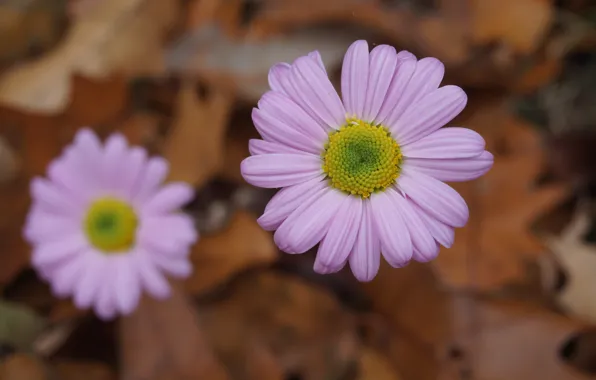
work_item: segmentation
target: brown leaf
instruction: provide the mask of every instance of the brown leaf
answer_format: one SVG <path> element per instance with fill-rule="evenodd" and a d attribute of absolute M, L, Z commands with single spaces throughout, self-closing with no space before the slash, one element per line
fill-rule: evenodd
<path fill-rule="evenodd" d="M 70 78 L 75 73 L 95 78 L 104 78 L 115 73 L 138 74 L 159 73 L 163 71 L 162 53 L 162 40 L 176 18 L 178 11 L 177 2 L 165 2 L 158 0 L 106 0 L 93 3 L 93 9 L 80 15 L 58 47 L 38 60 L 18 66 L 4 74 L 0 79 L 0 102 L 11 107 L 48 114 L 55 114 L 65 109 L 71 96 Z"/>
<path fill-rule="evenodd" d="M 9 357 L 0 363 L 0 380 L 51 380 L 49 368 L 40 360 L 32 356 L 23 354 L 17 354 Z"/>
<path fill-rule="evenodd" d="M 471 4 L 471 15 L 472 21 L 471 36 L 473 43 L 484 45 L 492 43 L 503 43 L 516 53 L 528 54 L 534 52 L 550 27 L 554 17 L 554 7 L 550 0 L 473 0 Z"/>
<path fill-rule="evenodd" d="M 238 211 L 226 229 L 216 234 L 202 237 L 192 250 L 191 257 L 195 270 L 192 276 L 185 283 L 185 289 L 194 294 L 202 293 L 226 281 L 235 274 L 248 268 L 267 264 L 276 260 L 278 251 L 273 242 L 271 234 L 263 230 L 256 222 L 254 216 L 242 211 Z"/>
<path fill-rule="evenodd" d="M 211 343 L 218 354 L 226 364 L 232 378 L 240 380 L 261 380 L 256 374 L 266 373 L 279 379 L 279 365 L 286 378 L 302 378 L 320 380 L 345 377 L 353 367 L 358 357 L 359 344 L 357 340 L 355 318 L 341 306 L 335 297 L 323 288 L 310 284 L 294 276 L 263 270 L 240 277 L 228 286 L 218 301 L 199 305 L 200 318 Z M 256 370 L 250 361 L 260 357 L 260 364 L 267 367 Z M 254 350 L 263 350 L 257 355 Z"/>
<path fill-rule="evenodd" d="M 223 147 L 225 135 L 232 99 L 229 95 L 214 88 L 210 97 L 204 101 L 199 100 L 194 83 L 185 83 L 179 94 L 177 109 L 177 117 L 164 148 L 164 157 L 170 161 L 170 180 L 177 181 L 185 181 L 197 187 L 201 186 L 221 167 L 223 158 Z"/>
<path fill-rule="evenodd" d="M 53 365 L 61 380 L 79 380 L 83 379 L 90 380 L 116 380 L 116 375 L 110 368 L 103 364 L 90 362 L 70 361 L 59 361 Z"/>
<path fill-rule="evenodd" d="M 369 348 L 366 348 L 362 350 L 359 362 L 360 372 L 357 380 L 400 380 L 401 378 L 396 372 L 389 360 L 381 353 Z"/>
<path fill-rule="evenodd" d="M 121 354 L 122 365 L 121 378 L 125 380 L 186 380 L 204 379 L 221 380 L 229 379 L 224 369 L 213 354 L 204 336 L 205 332 L 201 330 L 193 307 L 179 286 L 175 284 L 171 298 L 161 302 L 148 298 L 144 298 L 137 309 L 130 316 L 122 318 L 120 322 Z"/>
<path fill-rule="evenodd" d="M 455 244 L 449 249 L 442 249 L 441 254 L 433 263 L 444 283 L 452 287 L 466 287 L 485 290 L 498 288 L 505 284 L 521 280 L 524 274 L 525 262 L 537 257 L 544 252 L 544 247 L 530 231 L 530 227 L 536 218 L 568 195 L 569 189 L 561 184 L 539 186 L 534 184 L 544 168 L 545 156 L 540 135 L 532 127 L 509 115 L 499 100 L 495 103 L 491 100 L 488 104 L 482 105 L 472 111 L 473 116 L 461 124 L 479 131 L 487 141 L 487 149 L 495 155 L 495 165 L 486 175 L 475 181 L 451 185 L 466 199 L 470 209 L 470 219 L 465 227 L 456 231 Z"/>

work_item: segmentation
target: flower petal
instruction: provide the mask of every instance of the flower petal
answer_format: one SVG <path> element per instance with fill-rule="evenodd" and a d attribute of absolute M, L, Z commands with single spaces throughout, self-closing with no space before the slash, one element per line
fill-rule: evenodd
<path fill-rule="evenodd" d="M 241 171 L 242 175 L 247 182 L 255 186 L 266 188 L 278 188 L 298 184 L 318 176 L 322 173 L 321 159 L 317 156 L 308 154 L 270 154 L 264 155 L 251 156 L 243 160 L 241 164 Z"/>
<path fill-rule="evenodd" d="M 458 86 L 445 86 L 430 93 L 414 105 L 406 110 L 396 123 L 391 127 L 391 131 L 395 136 L 399 144 L 404 145 L 414 142 L 436 131 L 441 127 L 448 123 L 464 109 L 467 102 L 467 97 L 464 91 Z"/>
<path fill-rule="evenodd" d="M 274 142 L 292 147 L 298 150 L 315 154 L 319 154 L 323 147 L 323 143 L 309 137 L 299 130 L 292 127 L 283 121 L 276 118 L 266 111 L 255 108 L 252 112 L 252 119 L 255 127 L 264 140 Z"/>
<path fill-rule="evenodd" d="M 330 222 L 329 229 L 319 246 L 314 265 L 314 271 L 321 274 L 336 273 L 344 267 L 353 248 L 355 243 L 362 216 L 363 202 L 361 197 L 348 196 Z"/>
<path fill-rule="evenodd" d="M 372 49 L 370 56 L 368 86 L 366 90 L 366 95 L 364 109 L 362 115 L 363 120 L 371 122 L 375 120 L 386 97 L 392 78 L 394 74 L 397 62 L 397 54 L 395 48 L 387 45 L 380 45 Z"/>
<path fill-rule="evenodd" d="M 444 76 L 445 68 L 442 62 L 435 58 L 431 57 L 427 57 L 418 61 L 415 72 L 409 85 L 411 86 L 415 93 L 412 104 L 416 103 L 425 96 L 438 88 Z"/>
<path fill-rule="evenodd" d="M 78 254 L 84 249 L 88 247 L 88 243 L 83 235 L 80 231 L 76 233 L 66 236 L 62 239 L 43 243 L 34 248 L 32 256 L 32 264 L 37 267 L 41 267 L 65 260 L 69 259 Z"/>
<path fill-rule="evenodd" d="M 49 212 L 68 217 L 79 218 L 82 214 L 82 210 L 77 203 L 65 193 L 60 191 L 53 183 L 40 177 L 32 179 L 30 186 L 31 196 L 38 206 Z"/>
<path fill-rule="evenodd" d="M 284 86 L 284 82 L 289 74 L 291 66 L 287 63 L 279 63 L 272 66 L 269 71 L 268 76 L 268 81 L 270 86 L 272 90 L 277 91 L 282 93 L 286 93 Z"/>
<path fill-rule="evenodd" d="M 163 271 L 169 274 L 173 277 L 183 279 L 188 277 L 192 274 L 193 270 L 193 266 L 187 258 L 174 258 L 164 255 L 157 253 L 152 254 L 152 261 Z"/>
<path fill-rule="evenodd" d="M 67 217 L 60 215 L 50 213 L 46 211 L 34 204 L 31 209 L 27 217 L 24 230 L 24 237 L 31 243 L 37 243 L 57 241 L 63 238 L 74 234 L 80 231 L 80 221 L 74 218 Z"/>
<path fill-rule="evenodd" d="M 305 203 L 294 211 L 281 225 L 274 235 L 274 239 L 279 248 L 284 251 L 290 253 L 304 253 L 320 242 L 327 232 L 329 227 L 329 222 L 337 212 L 347 196 L 339 191 L 329 188 L 321 196 L 316 198 L 310 203 Z"/>
<path fill-rule="evenodd" d="M 187 254 L 190 241 L 181 238 L 180 234 L 185 233 L 182 231 L 177 231 L 172 228 L 173 226 L 162 220 L 162 217 L 144 217 L 141 222 L 137 235 L 138 244 L 145 252 L 157 251 L 164 254 L 174 256 L 184 256 Z M 188 228 L 183 229 L 188 233 Z"/>
<path fill-rule="evenodd" d="M 104 278 L 104 285 L 100 288 L 97 299 L 95 303 L 95 312 L 99 318 L 105 321 L 111 320 L 116 315 L 117 307 L 115 296 L 116 296 L 117 290 L 115 287 L 114 278 L 114 273 L 111 271 L 109 271 L 105 274 L 107 278 Z"/>
<path fill-rule="evenodd" d="M 363 40 L 358 40 L 350 45 L 344 57 L 341 75 L 341 90 L 346 112 L 348 117 L 362 117 L 366 98 L 369 76 L 369 50 L 367 42 Z"/>
<path fill-rule="evenodd" d="M 325 176 L 319 176 L 299 184 L 283 188 L 273 196 L 267 205 L 263 214 L 257 221 L 262 228 L 268 231 L 272 231 L 278 228 L 281 224 L 290 214 L 304 203 L 321 194 L 322 190 L 327 187 L 327 183 L 323 180 Z"/>
<path fill-rule="evenodd" d="M 471 158 L 453 159 L 440 159 L 406 158 L 407 165 L 412 167 L 412 169 L 432 177 L 440 181 L 453 182 L 459 182 L 473 180 L 485 174 L 492 167 L 494 160 L 493 155 L 487 151 L 483 151 L 480 155 Z"/>
<path fill-rule="evenodd" d="M 153 297 L 160 299 L 165 299 L 169 297 L 171 293 L 171 290 L 168 282 L 164 276 L 159 271 L 149 257 L 147 252 L 139 248 L 132 256 L 136 266 L 143 288 Z"/>
<path fill-rule="evenodd" d="M 423 255 L 431 255 L 436 249 L 436 244 L 435 240 L 422 220 L 416 211 L 416 209 L 411 206 L 411 201 L 407 200 L 399 193 L 395 190 L 391 189 L 386 190 L 391 200 L 395 203 L 394 207 L 398 209 L 408 229 L 409 233 L 414 249 L 421 253 Z"/>
<path fill-rule="evenodd" d="M 141 212 L 145 215 L 161 215 L 173 212 L 179 209 L 191 201 L 194 196 L 194 191 L 192 187 L 186 183 L 182 182 L 177 182 L 173 183 L 170 183 L 164 186 L 152 197 L 143 206 Z"/>
<path fill-rule="evenodd" d="M 454 189 L 444 183 L 424 174 L 417 172 L 406 165 L 404 165 L 397 184 L 398 188 L 404 191 L 406 195 L 429 214 L 444 223 L 453 227 L 462 227 L 466 224 L 469 217 L 469 210 L 465 201 Z"/>
<path fill-rule="evenodd" d="M 119 257 L 114 257 L 110 264 L 114 273 L 114 286 L 116 290 L 115 295 L 116 307 L 121 314 L 126 315 L 132 313 L 138 304 L 141 294 L 140 279 L 132 258 L 128 255 L 123 255 Z"/>
<path fill-rule="evenodd" d="M 135 194 L 136 194 L 138 183 L 146 168 L 148 158 L 147 153 L 144 149 L 137 147 L 133 147 L 128 152 L 127 156 L 122 163 L 122 172 L 121 187 L 120 191 L 126 200 L 132 201 Z"/>
<path fill-rule="evenodd" d="M 86 257 L 86 264 L 82 271 L 81 278 L 75 290 L 74 298 L 74 302 L 77 307 L 81 309 L 89 308 L 98 298 L 100 290 L 104 284 L 106 271 L 107 257 L 99 252 L 91 250 L 82 254 Z"/>
<path fill-rule="evenodd" d="M 319 52 L 319 51 L 316 50 L 309 53 L 308 52 L 308 57 L 310 58 L 327 74 L 322 58 Z"/>
<path fill-rule="evenodd" d="M 384 125 L 389 128 L 397 123 L 396 122 L 410 104 L 411 91 L 408 92 L 408 85 L 416 69 L 417 61 L 415 57 L 410 53 L 406 51 L 402 51 L 397 54 L 397 61 L 395 71 L 392 79 L 389 85 L 385 99 L 375 119 L 376 122 Z"/>
<path fill-rule="evenodd" d="M 433 159 L 447 159 L 468 158 L 478 156 L 484 151 L 485 145 L 484 139 L 476 132 L 470 129 L 454 127 L 442 128 L 435 132 L 429 135 L 411 143 L 402 146 L 402 154 L 406 157 Z"/>
<path fill-rule="evenodd" d="M 295 130 L 315 141 L 319 150 L 327 139 L 327 132 L 299 106 L 286 95 L 278 92 L 271 91 L 264 94 L 258 103 L 259 109 L 286 126 Z"/>
<path fill-rule="evenodd" d="M 429 262 L 437 258 L 439 254 L 440 250 L 440 246 L 436 241 L 434 244 L 434 248 L 431 250 L 423 251 L 419 250 L 415 247 L 414 246 L 413 259 L 418 262 L 425 263 Z"/>
<path fill-rule="evenodd" d="M 47 172 L 49 178 L 55 186 L 63 192 L 68 193 L 68 197 L 74 201 L 79 205 L 83 205 L 88 201 L 95 191 L 89 187 L 89 184 L 85 175 L 76 169 L 75 157 L 72 156 L 72 149 L 62 158 L 53 161 L 49 164 Z"/>
<path fill-rule="evenodd" d="M 75 286 L 77 285 L 82 274 L 82 269 L 86 266 L 86 261 L 84 257 L 76 254 L 72 259 L 66 261 L 61 265 L 57 266 L 51 273 L 46 272 L 49 276 L 52 289 L 55 296 L 59 298 L 64 298 L 74 293 Z M 36 270 L 40 270 L 38 266 Z"/>
<path fill-rule="evenodd" d="M 382 253 L 388 263 L 394 267 L 401 267 L 407 264 L 411 258 L 413 253 L 413 247 L 410 235 L 400 210 L 396 208 L 391 198 L 392 193 L 384 192 L 380 192 L 372 195 L 370 199 L 373 215 L 375 230 L 380 240 Z"/>
<path fill-rule="evenodd" d="M 259 139 L 250 139 L 248 148 L 251 155 L 270 154 L 282 154 L 286 153 L 299 154 L 304 153 L 304 152 L 281 143 L 272 142 Z"/>
<path fill-rule="evenodd" d="M 371 281 L 377 275 L 380 265 L 380 256 L 381 254 L 380 241 L 375 231 L 372 207 L 370 202 L 364 202 L 363 206 L 363 210 L 357 237 L 351 255 L 350 253 L 349 261 L 352 272 L 357 280 L 364 282 Z"/>
<path fill-rule="evenodd" d="M 102 186 L 105 190 L 114 191 L 119 191 L 122 187 L 123 171 L 123 167 L 122 163 L 125 161 L 128 154 L 128 148 L 126 139 L 121 133 L 114 133 L 108 137 L 105 144 L 104 155 L 102 163 Z"/>
<path fill-rule="evenodd" d="M 154 157 L 149 159 L 143 173 L 139 177 L 136 187 L 134 198 L 135 205 L 141 204 L 154 195 L 166 178 L 169 170 L 169 165 L 167 161 L 160 157 Z"/>
<path fill-rule="evenodd" d="M 443 223 L 431 216 L 425 211 L 413 202 L 410 202 L 411 206 L 417 211 L 419 216 L 424 222 L 429 231 L 436 241 L 442 245 L 447 248 L 451 247 L 454 242 L 455 234 L 454 228 Z"/>
<path fill-rule="evenodd" d="M 296 90 L 296 95 L 291 97 L 300 96 L 303 101 L 300 105 L 307 107 L 306 111 L 310 110 L 310 114 L 314 116 L 325 125 L 336 129 L 345 124 L 345 111 L 342 102 L 326 74 L 315 61 L 308 57 L 300 57 L 294 63 L 291 68 L 291 75 L 290 80 L 294 89 Z"/>

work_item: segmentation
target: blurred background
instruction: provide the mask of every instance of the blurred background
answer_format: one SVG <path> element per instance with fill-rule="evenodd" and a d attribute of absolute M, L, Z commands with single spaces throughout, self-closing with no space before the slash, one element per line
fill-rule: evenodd
<path fill-rule="evenodd" d="M 206 379 L 211 380 L 577 380 L 596 378 L 596 209 L 594 203 L 596 167 L 596 2 L 587 0 L 0 0 L 0 380 Z M 357 38 L 409 50 L 419 57 L 435 56 L 447 65 L 445 83 L 462 86 L 470 96 L 467 109 L 453 124 L 475 129 L 483 135 L 496 160 L 492 171 L 477 181 L 453 184 L 470 205 L 471 217 L 467 227 L 457 230 L 455 245 L 430 264 L 412 264 L 396 271 L 384 265 L 375 281 L 360 285 L 349 272 L 323 276 L 313 273 L 314 252 L 289 256 L 278 251 L 270 235 L 255 223 L 274 191 L 252 188 L 240 177 L 239 162 L 248 155 L 247 140 L 257 136 L 249 114 L 267 85 L 268 67 L 318 49 L 336 85 L 346 47 Z M 30 249 L 20 235 L 29 201 L 28 180 L 41 173 L 80 127 L 89 125 L 103 137 L 116 130 L 172 162 L 171 179 L 190 181 L 198 192 L 188 209 L 203 236 L 191 253 L 196 272 L 185 282 L 176 284 L 176 296 L 163 304 L 145 299 L 134 316 L 105 324 L 66 300 L 57 300 L 29 266 Z"/>

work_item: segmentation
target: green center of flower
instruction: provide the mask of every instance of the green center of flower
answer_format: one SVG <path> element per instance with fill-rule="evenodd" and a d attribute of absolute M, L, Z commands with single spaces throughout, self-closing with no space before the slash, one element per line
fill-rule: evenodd
<path fill-rule="evenodd" d="M 355 119 L 351 119 L 338 130 L 331 133 L 328 142 L 322 155 L 323 161 L 323 169 L 329 178 L 331 185 L 336 188 L 345 192 L 367 198 L 374 192 L 382 191 L 394 183 L 400 172 L 400 165 L 403 160 L 399 146 L 385 127 Z"/>
<path fill-rule="evenodd" d="M 133 208 L 127 203 L 115 198 L 106 197 L 95 200 L 89 208 L 84 221 L 84 225 L 85 231 L 90 242 L 93 246 L 105 253 L 118 253 L 130 249 L 134 243 L 138 223 L 138 219 Z"/>

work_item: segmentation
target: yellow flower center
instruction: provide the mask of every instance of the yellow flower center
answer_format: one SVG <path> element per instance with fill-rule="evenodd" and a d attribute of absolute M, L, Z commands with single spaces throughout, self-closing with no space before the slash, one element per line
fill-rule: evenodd
<path fill-rule="evenodd" d="M 138 219 L 133 208 L 127 203 L 115 198 L 107 197 L 95 200 L 89 208 L 84 221 L 84 229 L 91 244 L 96 248 L 106 253 L 119 253 L 129 250 L 133 245 L 135 241 L 136 231 L 138 224 Z"/>
<path fill-rule="evenodd" d="M 391 136 L 388 130 L 381 125 L 376 125 L 356 119 L 349 119 L 347 123 L 337 131 L 330 133 L 328 142 L 322 155 L 323 161 L 323 170 L 327 175 L 332 186 L 345 192 L 367 198 L 374 192 L 382 191 L 393 184 L 399 175 L 403 158 L 398 144 Z"/>

